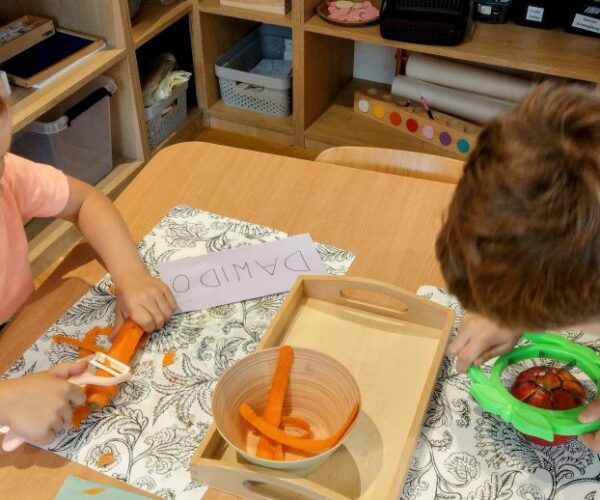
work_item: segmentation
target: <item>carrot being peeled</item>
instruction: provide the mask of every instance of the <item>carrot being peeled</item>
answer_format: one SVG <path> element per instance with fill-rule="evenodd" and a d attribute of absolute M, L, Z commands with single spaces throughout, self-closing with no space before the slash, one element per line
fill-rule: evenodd
<path fill-rule="evenodd" d="M 264 415 L 265 421 L 279 428 L 283 406 L 288 384 L 290 372 L 293 360 L 293 350 L 291 346 L 284 345 L 280 347 L 279 354 L 275 370 L 272 379 L 271 390 L 270 390 Z M 283 457 L 283 450 L 265 436 L 261 435 L 259 439 L 256 451 L 256 455 L 261 458 L 269 459 L 282 460 L 282 458 L 276 458 L 275 455 Z"/>
<path fill-rule="evenodd" d="M 258 415 L 248 404 L 244 402 L 240 405 L 239 410 L 240 415 L 252 426 L 272 440 L 288 447 L 304 451 L 319 452 L 331 448 L 337 444 L 352 424 L 357 416 L 359 411 L 359 406 L 355 405 L 344 423 L 334 435 L 328 438 L 322 439 L 305 439 L 295 436 L 291 436 Z"/>
<path fill-rule="evenodd" d="M 101 352 L 106 353 L 106 349 L 93 343 L 87 342 L 86 340 L 82 341 L 61 335 L 55 335 L 52 339 L 55 343 L 64 344 L 71 346 L 79 349 L 79 357 L 81 358 L 86 356 L 94 352 Z"/>
<path fill-rule="evenodd" d="M 114 340 L 107 354 L 117 360 L 127 364 L 134 355 L 139 345 L 144 332 L 142 328 L 128 318 Z M 90 385 L 86 387 L 86 397 L 87 405 L 95 409 L 104 407 L 108 405 L 118 390 L 118 386 L 100 386 Z M 102 370 L 97 370 L 95 374 L 99 376 L 110 377 L 111 375 Z"/>

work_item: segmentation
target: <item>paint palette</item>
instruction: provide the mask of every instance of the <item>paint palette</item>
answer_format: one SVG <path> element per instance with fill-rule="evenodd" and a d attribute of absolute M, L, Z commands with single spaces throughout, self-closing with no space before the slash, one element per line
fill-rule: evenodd
<path fill-rule="evenodd" d="M 437 111 L 432 111 L 433 119 L 429 117 L 421 105 L 391 94 L 379 88 L 370 88 L 366 92 L 356 91 L 354 98 L 354 111 L 395 129 L 402 133 L 409 134 L 415 138 L 452 152 L 460 156 L 466 156 L 470 152 L 474 145 L 481 128 L 477 125 Z"/>

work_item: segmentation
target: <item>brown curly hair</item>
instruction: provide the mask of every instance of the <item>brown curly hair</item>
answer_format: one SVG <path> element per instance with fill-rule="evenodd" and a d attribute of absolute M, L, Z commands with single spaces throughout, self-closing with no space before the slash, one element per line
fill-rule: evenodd
<path fill-rule="evenodd" d="M 600 316 L 600 95 L 582 87 L 545 83 L 534 87 L 512 111 L 486 124 L 466 164 L 463 176 L 459 182 L 444 224 L 437 238 L 436 251 L 449 291 L 458 298 L 465 308 L 484 315 L 506 327 L 522 329 L 557 328 L 597 320 Z"/>

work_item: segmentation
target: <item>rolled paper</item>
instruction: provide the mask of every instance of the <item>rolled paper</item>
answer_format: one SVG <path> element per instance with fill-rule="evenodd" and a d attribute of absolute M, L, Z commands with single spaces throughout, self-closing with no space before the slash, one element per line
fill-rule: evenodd
<path fill-rule="evenodd" d="M 392 84 L 392 93 L 419 102 L 423 96 L 432 108 L 460 117 L 480 123 L 484 123 L 497 115 L 504 113 L 512 107 L 514 103 L 468 92 L 445 87 L 398 74 Z"/>
<path fill-rule="evenodd" d="M 521 99 L 528 91 L 534 83 L 525 79 L 492 70 L 443 59 L 423 54 L 415 53 L 409 56 L 406 68 L 406 75 L 417 79 L 451 88 L 470 92 L 491 97 L 515 102 Z"/>

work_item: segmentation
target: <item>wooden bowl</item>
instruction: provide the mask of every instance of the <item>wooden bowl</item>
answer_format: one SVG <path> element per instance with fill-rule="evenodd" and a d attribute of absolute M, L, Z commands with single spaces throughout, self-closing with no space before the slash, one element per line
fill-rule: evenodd
<path fill-rule="evenodd" d="M 337 445 L 316 455 L 305 455 L 286 448 L 285 462 L 258 458 L 254 454 L 259 437 L 239 414 L 239 405 L 246 401 L 260 416 L 264 413 L 279 352 L 279 348 L 270 348 L 253 353 L 233 365 L 220 379 L 215 389 L 212 400 L 213 417 L 217 428 L 225 440 L 239 452 L 246 460 L 262 466 L 304 474 L 311 472 L 329 458 L 348 436 L 358 417 L 354 421 Z M 358 385 L 350 372 L 340 363 L 328 355 L 307 348 L 294 348 L 294 357 L 282 414 L 303 418 L 311 424 L 314 439 L 322 439 L 335 434 L 344 423 L 355 405 L 360 405 L 360 393 Z"/>

